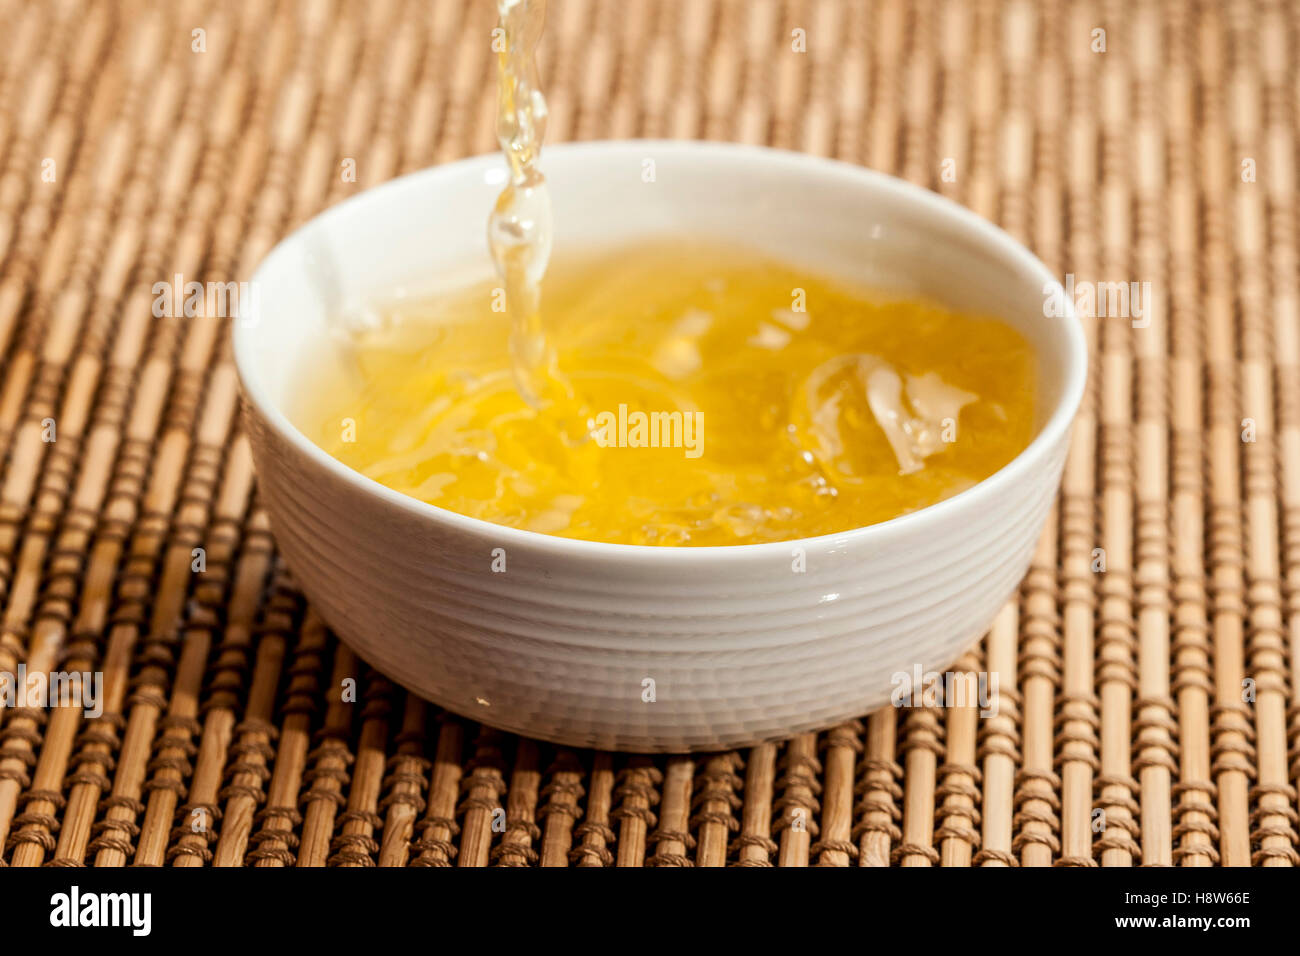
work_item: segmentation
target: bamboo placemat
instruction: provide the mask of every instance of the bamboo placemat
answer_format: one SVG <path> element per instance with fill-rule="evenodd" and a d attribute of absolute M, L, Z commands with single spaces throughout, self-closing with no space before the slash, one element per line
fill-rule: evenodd
<path fill-rule="evenodd" d="M 1056 512 L 1020 594 L 958 667 L 999 675 L 999 716 L 981 720 L 973 708 L 888 709 L 824 733 L 713 756 L 658 758 L 570 751 L 484 729 L 409 697 L 338 644 L 305 604 L 276 554 L 237 419 L 236 384 L 222 321 L 154 319 L 152 284 L 178 274 L 211 282 L 245 278 L 274 241 L 323 208 L 400 173 L 494 148 L 489 0 L 0 0 L 0 525 L 0 671 L 102 670 L 107 706 L 98 720 L 73 709 L 0 709 L 0 845 L 8 865 L 903 865 L 1294 865 L 1300 715 L 1291 698 L 1300 662 L 1300 326 L 1296 180 L 1300 9 L 1286 2 L 846 0 L 552 0 L 543 56 L 552 141 L 643 136 L 744 140 L 839 157 L 926 184 L 1006 227 L 1060 273 L 1096 281 L 1150 281 L 1149 326 L 1113 318 L 1087 321 L 1096 359 Z M 358 678 L 358 703 L 338 700 L 344 678 Z"/>

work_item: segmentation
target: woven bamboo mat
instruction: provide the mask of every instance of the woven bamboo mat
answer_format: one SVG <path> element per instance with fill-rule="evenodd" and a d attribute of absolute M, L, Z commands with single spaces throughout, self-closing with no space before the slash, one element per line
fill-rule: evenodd
<path fill-rule="evenodd" d="M 1295 865 L 1299 718 L 1290 690 L 1300 677 L 1300 366 L 1296 179 L 1300 8 L 1279 2 L 847 0 L 552 0 L 543 67 L 552 114 L 547 138 L 698 137 L 768 143 L 858 162 L 932 187 L 1006 227 L 1060 273 L 1086 280 L 1151 282 L 1149 325 L 1090 319 L 1095 361 L 1058 507 L 1020 594 L 958 667 L 999 674 L 999 716 L 981 721 L 972 708 L 886 709 L 855 723 L 738 753 L 671 759 L 569 751 L 483 729 L 409 697 L 339 646 L 304 602 L 277 556 L 251 475 L 225 330 L 218 321 L 154 319 L 152 284 L 178 273 L 218 281 L 245 278 L 274 241 L 323 208 L 400 173 L 494 148 L 489 0 L 0 0 L 0 605 L 0 671 L 102 670 L 106 713 L 95 720 L 70 707 L 0 709 L 0 845 L 8 865 L 364 865 Z M 359 704 L 329 692 L 355 675 Z M 194 547 L 206 549 L 206 571 L 191 571 Z"/>

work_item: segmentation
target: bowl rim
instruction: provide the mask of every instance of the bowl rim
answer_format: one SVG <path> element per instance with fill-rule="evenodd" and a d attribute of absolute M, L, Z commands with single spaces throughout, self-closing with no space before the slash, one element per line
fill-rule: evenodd
<path fill-rule="evenodd" d="M 693 154 L 725 154 L 739 161 L 766 164 L 779 171 L 812 171 L 850 187 L 874 189 L 946 221 L 991 250 L 1011 266 L 1042 278 L 1045 296 L 1055 292 L 1065 314 L 1052 320 L 1062 323 L 1068 365 L 1060 397 L 1050 416 L 1027 446 L 998 471 L 949 498 L 885 521 L 829 534 L 752 544 L 695 546 L 640 545 L 569 538 L 502 525 L 441 508 L 385 486 L 342 463 L 310 440 L 269 397 L 255 370 L 253 338 L 261 322 L 245 322 L 239 317 L 230 322 L 234 362 L 246 403 L 266 424 L 299 452 L 337 478 L 421 520 L 443 525 L 470 536 L 490 537 L 496 546 L 530 548 L 561 558 L 639 565 L 667 565 L 766 562 L 778 556 L 788 560 L 793 549 L 817 552 L 883 544 L 903 534 L 923 534 L 1014 489 L 1066 437 L 1083 398 L 1087 378 L 1088 350 L 1083 327 L 1058 278 L 1026 247 L 999 227 L 952 200 L 899 178 L 845 161 L 766 146 L 704 140 L 627 139 L 568 142 L 546 147 L 543 160 L 576 153 L 670 151 L 688 160 Z M 257 286 L 309 232 L 390 192 L 504 162 L 499 151 L 428 167 L 373 186 L 319 213 L 280 240 L 260 261 L 250 281 Z"/>

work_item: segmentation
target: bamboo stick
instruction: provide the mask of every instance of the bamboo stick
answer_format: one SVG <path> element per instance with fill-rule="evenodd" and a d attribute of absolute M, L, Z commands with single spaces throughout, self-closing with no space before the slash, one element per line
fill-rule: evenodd
<path fill-rule="evenodd" d="M 1139 279 L 1150 281 L 1154 296 L 1146 303 L 1148 328 L 1133 330 L 1136 393 L 1135 528 L 1135 576 L 1138 649 L 1137 699 L 1135 703 L 1133 768 L 1140 782 L 1142 864 L 1167 866 L 1173 864 L 1172 780 L 1177 773 L 1175 705 L 1170 695 L 1170 639 L 1171 635 L 1169 465 L 1170 454 L 1168 349 L 1169 279 L 1164 267 L 1162 240 L 1167 218 L 1162 198 L 1166 183 L 1163 163 L 1156 162 L 1173 148 L 1164 142 L 1160 122 L 1165 106 L 1162 84 L 1165 43 L 1156 5 L 1145 5 L 1138 10 L 1135 58 L 1138 121 L 1146 159 L 1136 171 L 1135 229 L 1137 234 L 1134 261 Z"/>
<path fill-rule="evenodd" d="M 380 810 L 386 814 L 382 830 L 382 840 L 378 860 L 378 866 L 404 867 L 408 864 L 410 844 L 418 815 L 427 807 L 424 797 L 425 777 L 431 763 L 423 756 L 428 705 L 410 692 L 406 696 L 401 729 L 395 741 L 397 751 L 387 764 L 388 775 L 382 784 L 388 792 L 380 804 Z"/>
<path fill-rule="evenodd" d="M 695 760 L 686 756 L 673 756 L 668 759 L 663 781 L 659 826 L 647 836 L 647 843 L 654 845 L 655 851 L 645 862 L 645 866 L 662 866 L 685 867 L 694 865 L 688 851 L 696 848 L 696 840 L 688 831 L 695 766 Z"/>
<path fill-rule="evenodd" d="M 296 828 L 302 822 L 297 803 L 310 745 L 312 723 L 321 693 L 321 676 L 328 644 L 328 635 L 324 623 L 309 609 L 304 617 L 288 671 L 290 678 L 282 710 L 284 717 L 277 736 L 271 779 L 267 789 L 266 804 L 253 821 L 261 826 L 248 837 L 254 848 L 245 857 L 256 867 L 292 866 L 296 861 L 295 850 L 298 844 Z M 221 858 L 220 843 L 217 858 Z"/>
<path fill-rule="evenodd" d="M 1057 721 L 1056 762 L 1061 779 L 1061 855 L 1057 865 L 1092 866 L 1093 781 L 1100 768 L 1098 758 L 1099 702 L 1094 692 L 1094 668 L 1097 576 L 1092 569 L 1098 543 L 1095 459 L 1102 373 L 1097 369 L 1098 323 L 1094 316 L 1081 316 L 1092 359 L 1088 388 L 1074 426 L 1062 484 L 1060 528 L 1062 607 L 1062 680 Z M 1095 191 L 1099 172 L 1096 167 L 1096 70 L 1089 47 L 1071 43 L 1067 63 L 1076 122 L 1069 130 L 1065 161 L 1068 213 L 1075 228 L 1069 239 L 1069 269 L 1080 277 L 1097 276 Z M 1087 36 L 1099 14 L 1092 3 L 1070 9 L 1066 29 L 1076 36 Z"/>
<path fill-rule="evenodd" d="M 212 866 L 242 866 L 257 806 L 266 800 L 264 786 L 272 776 L 269 767 L 276 753 L 270 742 L 279 736 L 271 721 L 276 692 L 281 679 L 289 635 L 295 632 L 301 612 L 301 596 L 294 592 L 286 572 L 277 568 L 273 576 L 270 595 L 256 630 L 257 649 L 251 682 L 242 720 L 232 728 L 233 738 L 226 751 L 228 762 L 225 771 L 228 782 L 217 796 L 225 802 Z"/>
<path fill-rule="evenodd" d="M 1194 45 L 1193 24 L 1185 18 L 1186 6 L 1167 2 L 1162 11 L 1168 22 L 1165 73 L 1168 84 L 1166 115 L 1184 122 L 1171 122 L 1168 189 L 1170 218 L 1166 240 L 1170 249 L 1169 329 L 1171 354 L 1169 359 L 1170 473 L 1170 560 L 1174 598 L 1172 690 L 1178 709 L 1179 777 L 1174 789 L 1174 862 L 1186 866 L 1209 866 L 1219 861 L 1216 792 L 1211 773 L 1210 697 L 1213 692 L 1203 545 L 1204 519 L 1202 340 L 1203 327 L 1198 265 L 1197 196 L 1193 165 L 1194 83 L 1191 65 Z"/>
<path fill-rule="evenodd" d="M 980 716 L 980 653 L 975 647 L 953 664 L 956 692 L 964 696 L 944 702 L 947 710 L 945 762 L 936 771 L 939 784 L 935 794 L 936 805 L 934 838 L 939 845 L 941 866 L 969 867 L 980 842 L 979 832 L 973 828 L 980 822 L 981 812 L 979 808 L 981 772 L 976 764 L 977 726 Z"/>
<path fill-rule="evenodd" d="M 537 816 L 544 821 L 541 849 L 539 853 L 539 865 L 543 867 L 566 867 L 574 850 L 575 825 L 583 818 L 580 802 L 586 792 L 582 784 L 584 770 L 576 754 L 568 748 L 560 748 L 546 773 L 547 782 L 541 789 L 540 797 L 544 803 Z"/>
<path fill-rule="evenodd" d="M 746 762 L 746 774 L 743 786 L 743 804 L 740 831 L 730 848 L 736 866 L 772 866 L 770 856 L 779 848 L 771 838 L 772 826 L 772 800 L 775 778 L 777 747 L 771 743 L 762 743 L 750 750 Z"/>
<path fill-rule="evenodd" d="M 645 865 L 647 836 L 658 822 L 658 818 L 652 808 L 659 803 L 660 795 L 656 788 L 663 782 L 663 774 L 647 757 L 633 755 L 618 773 L 614 795 L 617 806 L 610 814 L 610 819 L 618 821 L 616 865 L 620 867 L 639 867 Z"/>
<path fill-rule="evenodd" d="M 781 774 L 774 786 L 783 794 L 773 805 L 773 812 L 779 816 L 773 826 L 774 835 L 779 834 L 778 866 L 808 866 L 812 838 L 819 834 L 817 815 L 820 809 L 821 782 L 817 779 L 822 767 L 816 756 L 816 734 L 801 734 L 788 742 L 778 764 Z"/>
<path fill-rule="evenodd" d="M 1061 778 L 1054 768 L 1054 701 L 1061 682 L 1061 619 L 1057 609 L 1056 568 L 1057 545 L 1056 522 L 1049 522 L 1040 540 L 1023 588 L 1024 596 L 1021 617 L 1022 649 L 1020 655 L 1020 684 L 1024 687 L 1023 764 L 1016 777 L 1013 853 L 1018 855 L 1022 866 L 1049 866 L 1060 853 Z"/>
<path fill-rule="evenodd" d="M 425 40 L 422 61 L 414 84 L 395 93 L 401 117 L 400 127 L 404 135 L 396 148 L 400 153 L 400 172 L 408 173 L 432 163 L 435 142 L 439 137 L 441 122 L 451 99 L 451 84 L 446 81 L 448 63 L 452 62 L 460 35 L 455 26 L 464 14 L 476 12 L 472 4 L 419 4 L 418 8 L 430 19 L 417 21 L 423 29 L 422 36 Z M 554 141 L 565 139 L 553 93 L 556 87 L 548 82 L 548 136 Z"/>
<path fill-rule="evenodd" d="M 491 728 L 480 726 L 474 745 L 474 756 L 467 765 L 467 773 L 461 781 L 461 790 L 465 795 L 456 811 L 461 820 L 461 838 L 458 846 L 457 865 L 461 867 L 482 867 L 488 864 L 495 834 L 505 832 L 505 812 L 500 799 L 508 791 L 504 778 L 505 760 L 501 749 L 502 735 Z"/>
<path fill-rule="evenodd" d="M 208 696 L 186 802 L 175 810 L 176 825 L 171 832 L 165 860 L 178 867 L 202 866 L 212 860 L 211 844 L 218 840 L 217 826 L 220 821 L 219 792 L 226 757 L 233 738 L 236 717 L 253 648 L 253 625 L 273 564 L 273 553 L 267 518 L 255 499 L 234 581 L 225 628 L 209 664 Z M 169 822 L 164 813 L 153 813 L 155 799 L 163 809 L 171 802 L 161 791 L 152 792 L 139 846 L 145 847 L 149 823 L 160 829 Z M 148 842 L 156 845 L 158 839 L 151 836 Z M 151 860 L 156 866 L 163 861 Z"/>
<path fill-rule="evenodd" d="M 897 708 L 891 706 L 880 709 L 868 718 L 865 751 L 855 791 L 860 797 L 854 813 L 859 819 L 852 834 L 859 842 L 858 862 L 860 866 L 888 867 L 892 859 L 892 848 L 902 842 L 902 832 L 898 825 L 902 819 L 903 790 L 900 784 L 904 770 L 895 760 L 897 744 Z"/>
<path fill-rule="evenodd" d="M 990 685 L 992 712 L 983 722 L 978 732 L 977 757 L 982 768 L 982 825 L 979 840 L 980 848 L 971 862 L 979 866 L 1015 866 L 1020 864 L 1013 851 L 1015 769 L 1020 761 L 1021 696 L 1016 683 L 1016 642 L 1019 619 L 1016 603 L 1008 603 L 998 614 L 985 641 L 986 668 Z"/>
<path fill-rule="evenodd" d="M 458 721 L 444 718 L 440 731 L 435 762 L 432 769 L 427 812 L 421 824 L 421 838 L 411 845 L 413 850 L 419 850 L 419 856 L 412 862 L 411 866 L 451 866 L 458 852 L 453 840 L 461 831 L 455 819 L 456 803 L 462 773 L 460 756 L 463 730 Z"/>
<path fill-rule="evenodd" d="M 328 861 L 329 865 L 347 867 L 374 866 L 379 844 L 374 838 L 374 831 L 383 824 L 377 812 L 386 763 L 385 746 L 389 733 L 394 688 L 391 682 L 372 670 L 367 674 L 363 696 L 362 727 L 354 763 L 346 807 L 335 823 L 340 829 L 331 844 L 332 853 Z"/>
<path fill-rule="evenodd" d="M 1300 536 L 1300 509 L 1300 375 L 1296 356 L 1300 354 L 1300 291 L 1296 277 L 1297 249 L 1296 223 L 1288 211 L 1296 206 L 1295 173 L 1282 162 L 1262 183 L 1268 197 L 1266 205 L 1274 344 L 1272 355 L 1277 407 L 1277 458 L 1280 464 L 1278 498 L 1281 515 L 1284 613 L 1288 655 L 1290 663 L 1287 716 L 1288 776 L 1293 794 L 1300 783 L 1300 709 L 1293 700 L 1300 683 Z M 1285 42 L 1288 12 L 1294 18 L 1296 11 L 1284 5 L 1268 3 L 1262 12 L 1260 62 L 1265 102 L 1290 103 L 1292 119 L 1297 115 L 1295 96 L 1290 84 L 1289 53 Z M 1265 141 L 1270 155 L 1283 154 L 1295 137 L 1285 111 L 1266 115 Z"/>
<path fill-rule="evenodd" d="M 495 143 L 490 122 L 492 108 L 489 97 L 482 96 L 486 89 L 494 96 L 490 82 L 493 59 L 490 45 L 482 43 L 482 37 L 489 34 L 495 23 L 495 11 L 489 6 L 469 4 L 464 7 L 458 34 L 448 30 L 449 48 L 443 48 L 440 71 L 447 93 L 441 116 L 441 134 L 428 159 L 433 163 L 447 162 L 475 153 L 494 149 Z M 486 115 L 490 121 L 485 124 L 480 118 Z"/>
<path fill-rule="evenodd" d="M 902 834 L 900 845 L 893 850 L 891 861 L 903 867 L 923 867 L 936 865 L 940 858 L 933 845 L 934 825 L 934 803 L 937 768 L 945 757 L 944 730 L 936 707 L 914 706 L 904 710 L 899 751 L 904 767 Z"/>
<path fill-rule="evenodd" d="M 326 865 L 337 812 L 346 802 L 343 792 L 349 779 L 347 768 L 353 760 L 348 746 L 356 705 L 356 687 L 358 675 L 358 663 L 353 652 L 341 644 L 336 647 L 332 675 L 324 697 L 328 701 L 323 724 L 317 734 L 317 747 L 306 756 L 308 767 L 303 776 L 304 790 L 300 797 L 303 819 L 297 862 L 298 867 L 322 867 Z"/>
<path fill-rule="evenodd" d="M 999 757 L 986 759 L 986 781 L 991 784 L 991 765 L 1003 767 L 1009 758 L 1018 767 L 1014 775 L 1011 857 L 1002 856 L 987 839 L 979 860 L 986 864 L 1049 866 L 1061 851 L 1061 780 L 1054 762 L 1056 695 L 1061 685 L 1062 622 L 1059 566 L 1064 504 L 1060 501 L 1043 531 L 1022 590 L 1018 610 L 1020 638 L 1016 673 L 1010 677 L 1014 691 L 999 708 L 1009 707 L 1019 726 L 1008 727 L 1001 719 L 986 728 L 988 753 Z M 1000 219 L 1013 235 L 1023 235 L 1056 275 L 1064 278 L 1068 271 L 1062 210 L 1067 201 L 1063 175 L 1066 171 L 1067 127 L 1073 114 L 1063 109 L 1069 88 L 1067 51 L 1078 41 L 1077 23 L 1067 16 L 1063 3 L 1054 1 L 1040 5 L 1041 39 L 1034 79 L 1033 125 L 1039 132 L 1034 141 L 1030 208 L 1013 201 Z M 990 637 L 989 654 L 1001 647 L 996 623 Z M 988 821 L 996 806 L 987 794 L 984 813 Z M 993 91 L 989 93 L 990 110 L 997 109 Z M 977 128 L 985 128 L 991 120 L 981 117 Z M 1001 687 L 1006 686 L 1007 672 L 1000 670 Z"/>
<path fill-rule="evenodd" d="M 541 775 L 538 764 L 539 756 L 536 742 L 520 738 L 515 756 L 514 765 L 508 786 L 508 799 L 506 809 L 506 827 L 499 846 L 492 853 L 498 866 L 522 867 L 536 864 L 539 856 L 532 844 L 541 837 L 541 831 L 535 822 Z"/>
<path fill-rule="evenodd" d="M 899 107 L 899 78 L 902 74 L 901 51 L 905 30 L 906 6 L 897 0 L 872 5 L 867 34 L 877 39 L 869 48 L 870 64 L 870 79 L 874 81 L 870 86 L 865 120 L 866 140 L 863 159 L 866 166 L 892 174 L 900 172 L 898 155 Z"/>
<path fill-rule="evenodd" d="M 1132 775 L 1133 699 L 1138 688 L 1134 590 L 1134 509 L 1133 338 L 1152 334 L 1152 328 L 1134 328 L 1135 319 L 1125 314 L 1102 316 L 1099 302 L 1100 380 L 1097 441 L 1100 503 L 1100 540 L 1105 556 L 1105 570 L 1096 576 L 1098 592 L 1095 677 L 1099 695 L 1099 773 L 1094 782 L 1092 854 L 1102 866 L 1130 866 L 1141 855 L 1137 780 Z M 1144 273 L 1133 273 L 1130 175 L 1132 171 L 1130 123 L 1124 112 L 1145 89 L 1133 81 L 1131 56 L 1115 56 L 1098 78 L 1099 145 L 1099 275 L 1108 282 L 1150 281 Z M 1128 9 L 1109 2 L 1101 10 L 1103 18 L 1139 39 Z M 1151 322 L 1152 302 L 1146 301 L 1140 322 Z M 1142 155 L 1158 155 L 1157 144 L 1149 144 Z"/>
<path fill-rule="evenodd" d="M 615 858 L 609 847 L 618 840 L 611 824 L 613 817 L 613 795 L 616 776 L 614 772 L 612 755 L 606 752 L 597 752 L 593 758 L 586 816 L 583 822 L 576 827 L 573 834 L 582 840 L 581 844 L 571 852 L 570 859 L 576 866 L 589 868 L 594 867 L 608 867 L 614 864 Z"/>
<path fill-rule="evenodd" d="M 738 752 L 732 751 L 708 758 L 699 774 L 691 806 L 694 812 L 690 820 L 690 828 L 698 830 L 696 866 L 721 867 L 726 865 L 732 832 L 740 830 L 733 811 L 743 808 L 743 801 L 735 792 L 744 788 L 744 780 L 736 773 L 744 767 L 744 760 Z"/>
<path fill-rule="evenodd" d="M 1214 650 L 1213 771 L 1218 791 L 1221 862 L 1226 866 L 1248 865 L 1250 853 L 1248 784 L 1254 769 L 1250 709 L 1244 701 L 1244 621 L 1239 466 L 1242 425 L 1236 380 L 1236 332 L 1230 291 L 1219 272 L 1208 272 L 1200 305 L 1206 317 L 1204 342 L 1208 468 L 1207 534 L 1212 636 Z M 1201 211 L 1204 235 L 1201 247 L 1203 262 L 1218 262 L 1228 255 L 1227 214 L 1217 183 L 1227 179 L 1227 143 L 1222 121 L 1226 111 L 1222 90 L 1206 82 L 1201 87 L 1203 118 L 1200 155 L 1204 200 Z M 1199 24 L 1198 59 L 1205 71 L 1215 76 L 1223 73 L 1223 26 L 1214 8 L 1206 8 Z"/>
<path fill-rule="evenodd" d="M 1251 841 L 1251 864 L 1269 867 L 1300 865 L 1296 844 L 1300 840 L 1294 828 L 1296 791 L 1288 782 L 1286 743 L 1286 706 L 1289 693 L 1281 588 L 1276 477 L 1277 447 L 1274 407 L 1276 387 L 1273 375 L 1274 335 L 1269 286 L 1264 184 L 1243 184 L 1231 192 L 1235 290 L 1238 316 L 1240 409 L 1244 418 L 1255 422 L 1254 440 L 1241 442 L 1245 564 L 1246 661 L 1255 686 L 1253 716 L 1256 739 Z M 1256 12 L 1238 3 L 1230 6 L 1230 108 L 1227 114 L 1232 156 L 1244 154 L 1260 137 L 1259 53 L 1256 28 L 1249 18 Z"/>
<path fill-rule="evenodd" d="M 810 855 L 818 857 L 818 866 L 849 866 L 860 850 L 852 840 L 855 777 L 854 769 L 857 755 L 865 749 L 859 737 L 866 729 L 859 721 L 850 721 L 833 728 L 826 735 L 824 745 L 825 782 L 823 788 L 822 811 L 820 822 L 820 838 L 809 850 Z"/>

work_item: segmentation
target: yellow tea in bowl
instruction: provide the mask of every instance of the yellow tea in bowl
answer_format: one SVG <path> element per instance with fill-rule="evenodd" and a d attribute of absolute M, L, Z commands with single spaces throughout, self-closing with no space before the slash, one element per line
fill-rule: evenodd
<path fill-rule="evenodd" d="M 491 280 L 447 294 L 382 304 L 373 323 L 349 333 L 347 370 L 313 379 L 296 418 L 322 448 L 352 468 L 396 490 L 455 512 L 512 527 L 593 541 L 678 546 L 733 545 L 794 539 L 838 532 L 890 519 L 947 498 L 997 471 L 1028 445 L 1034 431 L 1034 357 L 1023 335 L 997 319 L 959 314 L 932 303 L 891 297 L 767 260 L 747 251 L 705 243 L 639 244 L 587 258 L 557 258 L 547 275 L 543 313 L 555 353 L 555 377 L 548 390 L 562 398 L 540 408 L 522 398 L 512 373 L 505 295 Z"/>

